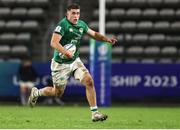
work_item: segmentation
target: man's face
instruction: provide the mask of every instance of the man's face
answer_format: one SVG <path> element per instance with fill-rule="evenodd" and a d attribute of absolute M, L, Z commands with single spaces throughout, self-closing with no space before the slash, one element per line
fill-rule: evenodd
<path fill-rule="evenodd" d="M 72 10 L 68 10 L 67 13 L 67 19 L 73 24 L 77 24 L 78 19 L 79 21 L 80 13 L 80 9 L 70 9 Z"/>

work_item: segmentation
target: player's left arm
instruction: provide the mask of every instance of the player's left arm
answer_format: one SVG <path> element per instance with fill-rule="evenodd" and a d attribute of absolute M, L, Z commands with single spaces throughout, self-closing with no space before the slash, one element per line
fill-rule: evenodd
<path fill-rule="evenodd" d="M 98 32 L 95 31 L 89 28 L 88 27 L 87 33 L 88 35 L 97 40 L 111 43 L 111 44 L 115 44 L 117 41 L 117 39 L 115 38 L 110 38 L 103 35 Z"/>

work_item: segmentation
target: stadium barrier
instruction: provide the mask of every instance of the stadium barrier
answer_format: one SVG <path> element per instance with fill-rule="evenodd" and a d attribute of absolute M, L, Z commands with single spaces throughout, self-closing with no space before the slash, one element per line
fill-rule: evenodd
<path fill-rule="evenodd" d="M 135 100 L 156 99 L 154 100 L 163 99 L 180 99 L 180 85 L 179 87 L 180 79 L 180 69 L 179 64 L 112 64 L 112 72 L 110 77 L 111 85 L 111 96 L 112 100 Z M 19 63 L 5 62 L 0 62 L 0 97 L 15 96 L 19 96 L 19 89 L 16 76 L 19 65 Z M 64 96 L 71 98 L 74 96 L 85 97 L 85 90 L 78 81 L 71 77 L 69 80 Z M 43 87 L 46 83 L 50 76 L 50 63 L 33 63 L 33 65 L 37 71 L 39 75 L 40 81 L 37 85 L 38 89 L 39 88 Z M 96 89 L 99 89 L 99 86 L 96 86 Z M 88 69 L 90 65 L 86 65 Z M 96 95 L 99 96 L 101 95 Z"/>

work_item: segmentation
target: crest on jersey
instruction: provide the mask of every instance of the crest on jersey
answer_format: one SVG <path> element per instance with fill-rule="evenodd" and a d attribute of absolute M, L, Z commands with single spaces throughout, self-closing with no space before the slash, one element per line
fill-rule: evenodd
<path fill-rule="evenodd" d="M 79 31 L 82 35 L 83 31 L 83 28 L 79 28 Z"/>
<path fill-rule="evenodd" d="M 70 30 L 68 31 L 73 32 L 73 29 L 71 28 L 68 29 Z"/>

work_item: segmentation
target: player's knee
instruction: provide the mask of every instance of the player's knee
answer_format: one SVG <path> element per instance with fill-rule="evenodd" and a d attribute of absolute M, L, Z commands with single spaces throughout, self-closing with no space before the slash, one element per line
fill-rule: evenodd
<path fill-rule="evenodd" d="M 56 97 L 61 95 L 61 92 L 56 90 L 55 93 L 55 95 Z"/>
<path fill-rule="evenodd" d="M 91 78 L 90 74 L 86 74 L 84 77 L 83 81 L 86 87 L 93 87 L 94 85 L 94 83 L 92 77 Z"/>
<path fill-rule="evenodd" d="M 55 88 L 55 96 L 57 97 L 61 97 L 63 94 L 64 93 L 64 89 L 62 88 L 63 89 L 57 88 Z"/>
<path fill-rule="evenodd" d="M 64 92 L 64 90 L 66 86 L 66 82 L 54 82 L 53 86 L 54 86 L 55 91 L 54 95 L 57 96 L 62 96 Z"/>

